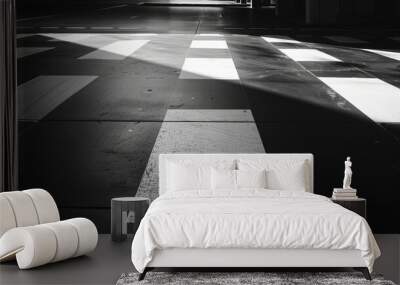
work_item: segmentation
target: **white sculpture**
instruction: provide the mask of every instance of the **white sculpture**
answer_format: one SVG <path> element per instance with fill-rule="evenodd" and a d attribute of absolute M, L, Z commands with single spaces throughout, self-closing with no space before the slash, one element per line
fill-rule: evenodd
<path fill-rule="evenodd" d="M 344 176 L 343 185 L 343 189 L 352 189 L 351 185 L 352 177 L 352 171 L 351 166 L 352 168 L 352 162 L 350 161 L 350 157 L 347 157 L 346 161 L 344 162 L 345 166 Z"/>

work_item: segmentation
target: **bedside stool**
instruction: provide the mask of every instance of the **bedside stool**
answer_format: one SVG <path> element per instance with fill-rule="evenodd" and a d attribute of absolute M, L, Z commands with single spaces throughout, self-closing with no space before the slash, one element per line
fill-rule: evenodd
<path fill-rule="evenodd" d="M 335 199 L 331 198 L 331 200 L 335 203 L 340 205 L 347 209 L 352 211 L 358 214 L 364 218 L 366 219 L 367 215 L 366 214 L 366 199 L 362 198 L 358 198 L 350 200 L 349 198 L 348 200 L 342 199 Z"/>
<path fill-rule="evenodd" d="M 118 198 L 113 198 L 111 201 L 111 233 L 112 241 L 123 241 L 127 238 L 128 228 L 132 234 L 135 234 L 139 226 L 141 220 L 145 214 L 150 204 L 150 200 L 148 198 L 138 197 L 122 197 Z"/>

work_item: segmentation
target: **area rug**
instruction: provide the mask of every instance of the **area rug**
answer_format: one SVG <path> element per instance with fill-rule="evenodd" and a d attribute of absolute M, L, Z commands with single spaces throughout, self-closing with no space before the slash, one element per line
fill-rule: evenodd
<path fill-rule="evenodd" d="M 162 285 L 166 284 L 173 285 L 199 284 L 226 285 L 245 285 L 249 284 L 256 285 L 260 284 L 275 285 L 321 284 L 332 285 L 362 285 L 366 284 L 371 285 L 396 285 L 392 281 L 384 280 L 382 276 L 378 275 L 373 275 L 373 281 L 366 280 L 361 273 L 357 272 L 148 272 L 144 280 L 138 282 L 138 273 L 133 273 L 123 274 L 115 285 L 142 285 L 153 284 Z"/>

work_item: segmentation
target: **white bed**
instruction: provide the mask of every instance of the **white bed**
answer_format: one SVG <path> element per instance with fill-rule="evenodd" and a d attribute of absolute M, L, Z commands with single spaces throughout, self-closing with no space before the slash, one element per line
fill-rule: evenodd
<path fill-rule="evenodd" d="M 361 270 L 366 278 L 370 278 L 374 260 L 379 257 L 380 252 L 367 222 L 360 216 L 331 202 L 328 198 L 313 194 L 313 156 L 309 154 L 161 154 L 159 158 L 159 187 L 160 197 L 154 201 L 142 221 L 133 241 L 132 248 L 132 260 L 142 279 L 147 271 L 156 267 L 226 267 L 246 268 L 285 267 L 353 267 Z M 250 188 L 215 190 L 215 182 L 212 190 L 186 189 L 175 190 L 185 184 L 172 184 L 178 180 L 190 180 L 190 173 L 180 168 L 181 173 L 171 173 L 170 169 L 180 163 L 188 169 L 192 163 L 198 167 L 210 166 L 215 169 L 223 168 L 223 173 L 237 173 L 236 182 L 239 183 L 237 169 L 245 174 L 258 167 L 266 165 L 269 185 L 265 185 L 266 189 Z"/>

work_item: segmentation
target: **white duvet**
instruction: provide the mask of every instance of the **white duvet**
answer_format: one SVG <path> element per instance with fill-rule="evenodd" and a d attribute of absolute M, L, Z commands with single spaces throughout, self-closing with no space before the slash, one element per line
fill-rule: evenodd
<path fill-rule="evenodd" d="M 326 197 L 305 192 L 250 189 L 230 192 L 209 193 L 193 191 L 186 191 L 166 193 L 155 200 L 142 220 L 132 244 L 132 261 L 136 269 L 141 273 L 151 260 L 155 249 L 176 248 L 252 248 L 329 249 L 359 249 L 367 266 L 371 272 L 374 261 L 381 254 L 367 222 L 360 216 L 332 202 Z"/>

